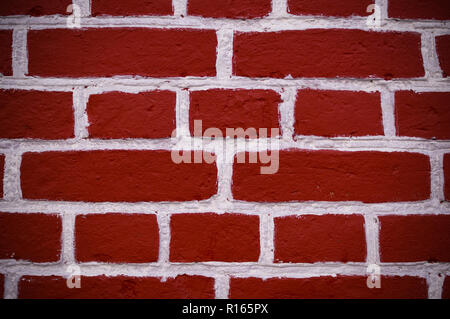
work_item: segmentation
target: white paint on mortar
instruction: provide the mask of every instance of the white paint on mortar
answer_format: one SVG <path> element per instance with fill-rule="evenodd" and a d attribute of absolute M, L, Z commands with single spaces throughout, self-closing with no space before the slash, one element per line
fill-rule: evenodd
<path fill-rule="evenodd" d="M 170 215 L 168 214 L 158 212 L 156 216 L 158 224 L 159 232 L 159 252 L 158 263 L 161 267 L 165 267 L 169 264 L 170 250 Z"/>
<path fill-rule="evenodd" d="M 65 266 L 72 265 L 76 263 L 75 258 L 75 225 L 76 213 L 65 213 L 60 215 L 62 219 L 62 239 L 61 237 L 62 245 L 62 256 L 61 254 L 62 261 Z"/>
<path fill-rule="evenodd" d="M 232 77 L 233 41 L 233 29 L 220 29 L 217 33 L 218 44 L 217 49 L 217 53 L 216 70 L 218 79 L 229 79 Z"/>
<path fill-rule="evenodd" d="M 229 276 L 224 275 L 220 275 L 215 277 L 215 298 L 218 299 L 228 299 L 229 293 L 229 280 L 230 280 Z"/>
<path fill-rule="evenodd" d="M 13 34 L 13 46 L 12 44 L 13 49 L 12 58 L 13 76 L 16 78 L 24 78 L 28 71 L 28 65 L 27 42 L 27 29 L 20 27 L 14 29 Z"/>
<path fill-rule="evenodd" d="M 86 138 L 89 136 L 88 129 L 89 124 L 86 109 L 89 96 L 86 91 L 83 87 L 78 87 L 74 89 L 73 94 L 74 119 L 74 135 L 76 140 Z"/>
<path fill-rule="evenodd" d="M 395 93 L 387 89 L 382 89 L 380 93 L 381 100 L 382 118 L 384 130 L 385 137 L 396 137 L 395 114 Z"/>
<path fill-rule="evenodd" d="M 186 17 L 187 15 L 187 1 L 189 0 L 173 0 L 172 3 L 173 1 L 174 16 L 177 17 Z"/>
<path fill-rule="evenodd" d="M 300 278 L 339 274 L 365 276 L 367 263 L 379 263 L 384 275 L 414 275 L 428 279 L 429 298 L 440 298 L 444 275 L 450 275 L 450 263 L 380 263 L 378 237 L 378 216 L 394 214 L 398 215 L 421 214 L 450 214 L 450 203 L 443 201 L 443 154 L 450 152 L 450 142 L 395 137 L 394 91 L 411 89 L 417 92 L 450 91 L 450 80 L 442 77 L 437 57 L 434 37 L 450 33 L 450 21 L 422 21 L 387 19 L 387 0 L 375 0 L 381 9 L 383 26 L 380 32 L 395 31 L 417 32 L 421 34 L 422 52 L 426 74 L 423 78 L 386 81 L 381 79 L 333 79 L 313 78 L 291 79 L 245 78 L 232 75 L 233 32 L 257 32 L 329 28 L 371 30 L 366 24 L 366 17 L 337 18 L 302 16 L 294 16 L 287 13 L 287 0 L 272 0 L 272 12 L 268 17 L 252 20 L 214 19 L 186 16 L 187 0 L 173 0 L 174 17 L 90 17 L 91 9 L 90 0 L 73 0 L 82 10 L 82 27 L 195 28 L 217 30 L 218 39 L 217 77 L 156 78 L 128 77 L 71 79 L 28 77 L 27 30 L 66 28 L 66 17 L 57 16 L 41 17 L 0 17 L 0 29 L 13 29 L 13 77 L 0 77 L 0 88 L 74 92 L 75 138 L 63 141 L 10 140 L 0 139 L 0 153 L 5 154 L 4 198 L 0 203 L 0 211 L 5 212 L 60 214 L 63 220 L 62 249 L 62 261 L 55 263 L 34 264 L 29 262 L 12 260 L 0 260 L 0 269 L 5 275 L 5 298 L 17 298 L 17 283 L 21 275 L 56 275 L 67 276 L 65 265 L 74 263 L 74 222 L 78 214 L 131 213 L 156 214 L 160 231 L 159 262 L 147 264 L 123 264 L 81 263 L 82 273 L 88 276 L 104 275 L 155 276 L 165 278 L 182 274 L 203 275 L 215 278 L 216 298 L 228 298 L 230 277 L 287 277 Z M 345 151 L 359 151 L 363 150 L 417 152 L 431 156 L 432 195 L 430 200 L 419 202 L 368 204 L 356 202 L 251 203 L 233 200 L 231 189 L 233 169 L 231 160 L 236 151 L 257 150 L 256 141 L 221 139 L 206 141 L 189 137 L 189 90 L 205 90 L 211 88 L 274 89 L 282 95 L 279 111 L 283 136 L 277 149 L 306 149 L 310 150 L 329 149 Z M 214 152 L 217 156 L 218 178 L 218 194 L 206 201 L 147 203 L 89 203 L 22 200 L 20 185 L 20 166 L 22 154 L 26 152 L 113 149 L 171 150 L 175 148 L 188 150 L 194 148 Z M 261 228 L 261 257 L 258 263 L 227 263 L 213 262 L 180 264 L 169 262 L 170 218 L 171 214 L 200 212 L 237 213 L 259 216 Z M 367 244 L 367 262 L 355 263 L 274 264 L 273 259 L 274 217 L 304 214 L 360 214 L 364 215 Z M 89 95 L 112 91 L 136 93 L 158 89 L 175 91 L 177 95 L 176 113 L 177 139 L 97 140 L 88 139 L 86 105 Z M 294 110 L 297 90 L 305 88 L 331 90 L 346 90 L 370 92 L 380 91 L 385 136 L 353 138 L 331 138 L 296 136 L 293 140 Z"/>

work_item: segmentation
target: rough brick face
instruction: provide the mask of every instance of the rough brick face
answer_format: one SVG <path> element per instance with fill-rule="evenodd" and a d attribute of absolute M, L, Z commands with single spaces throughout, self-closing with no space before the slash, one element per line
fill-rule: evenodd
<path fill-rule="evenodd" d="M 389 0 L 388 11 L 388 16 L 393 18 L 410 19 L 429 19 L 446 20 L 450 20 L 450 2 L 446 0 Z"/>
<path fill-rule="evenodd" d="M 259 135 L 259 130 L 263 128 L 267 129 L 267 136 L 271 136 L 271 128 L 279 128 L 278 119 L 278 106 L 281 101 L 280 95 L 274 91 L 266 90 L 217 90 L 197 91 L 190 92 L 190 131 L 193 136 L 202 136 L 208 128 L 217 128 L 221 130 L 223 136 L 233 136 L 233 134 L 227 134 L 226 128 L 242 128 L 245 132 L 254 127 L 256 134 L 248 134 L 255 137 Z M 202 130 L 198 132 L 194 132 L 194 120 L 202 120 Z M 244 137 L 246 134 L 237 134 L 238 137 Z"/>
<path fill-rule="evenodd" d="M 35 262 L 55 262 L 59 260 L 61 248 L 61 233 L 62 229 L 60 217 L 55 215 L 34 214 L 0 213 L 0 259 L 10 259 L 23 260 Z"/>
<path fill-rule="evenodd" d="M 258 261 L 259 255 L 259 218 L 256 216 L 250 216 L 235 214 L 226 214 L 222 215 L 212 214 L 176 214 L 171 217 L 171 228 L 170 261 L 175 262 L 195 262 L 210 261 L 243 262 Z"/>
<path fill-rule="evenodd" d="M 20 90 L 0 90 L 0 138 L 24 138 L 47 139 L 64 139 L 74 137 L 74 121 L 72 93 L 66 92 L 26 91 Z"/>
<path fill-rule="evenodd" d="M 352 136 L 383 135 L 382 116 L 379 93 L 371 93 L 347 91 L 334 91 L 300 90 L 297 95 L 297 99 L 295 109 L 295 133 L 298 135 L 312 135 L 329 137 L 344 136 Z"/>
<path fill-rule="evenodd" d="M 170 0 L 104 0 L 92 0 L 92 15 L 95 16 L 102 15 L 123 16 L 146 15 L 169 15 L 173 14 L 172 1 Z"/>
<path fill-rule="evenodd" d="M 215 76 L 216 51 L 217 41 L 216 34 L 211 30 L 143 29 L 104 28 L 104 29 L 68 30 L 61 29 L 49 30 L 33 30 L 29 32 L 28 42 L 29 54 L 29 74 L 39 76 L 72 77 L 98 77 L 120 75 L 133 75 L 157 77 L 194 76 Z"/>
<path fill-rule="evenodd" d="M 115 202 L 166 201 L 183 201 L 207 199 L 216 193 L 216 178 L 217 170 L 215 165 L 205 163 L 177 164 L 173 163 L 170 151 L 93 151 L 91 152 L 59 152 L 27 153 L 23 155 L 21 171 L 21 180 L 23 197 L 30 199 L 39 199 L 98 202 L 106 201 Z"/>
<path fill-rule="evenodd" d="M 406 276 L 402 277 L 381 277 L 381 288 L 374 289 L 369 289 L 366 284 L 366 277 L 340 276 L 335 277 L 319 277 L 295 279 L 293 278 L 272 278 L 264 280 L 259 278 L 231 278 L 230 287 L 230 298 L 235 299 L 241 299 L 245 298 L 252 299 L 331 299 L 359 298 L 360 299 L 391 299 L 400 298 L 402 299 L 427 298 L 427 284 L 425 278 L 410 277 Z"/>
<path fill-rule="evenodd" d="M 355 15 L 356 16 L 363 16 L 368 15 L 367 11 L 367 7 L 375 2 L 372 0 L 351 0 L 339 1 L 317 0 L 312 1 L 306 0 L 288 0 L 288 12 L 292 14 L 299 15 L 333 16 L 346 17 Z"/>
<path fill-rule="evenodd" d="M 280 263 L 284 262 L 303 263 L 326 262 L 347 262 L 351 261 L 364 262 L 366 255 L 366 248 L 364 226 L 364 217 L 355 215 L 329 215 L 323 216 L 305 215 L 303 216 L 292 216 L 277 218 L 275 220 L 275 261 Z"/>
<path fill-rule="evenodd" d="M 430 216 L 410 215 L 408 216 L 380 216 L 380 253 L 382 262 L 413 262 L 418 261 L 441 262 L 450 262 L 450 231 L 450 216 Z"/>
<path fill-rule="evenodd" d="M 207 17 L 218 18 L 245 18 L 249 19 L 262 17 L 268 15 L 271 11 L 271 0 L 216 0 L 212 1 L 208 0 L 188 0 L 188 14 L 190 15 Z"/>
<path fill-rule="evenodd" d="M 430 192 L 430 167 L 429 158 L 423 154 L 405 153 L 359 152 L 317 151 L 301 151 L 288 150 L 279 152 L 279 171 L 275 174 L 264 175 L 260 174 L 260 164 L 244 163 L 235 163 L 234 167 L 232 191 L 235 199 L 258 202 L 311 201 L 360 201 L 368 203 L 386 202 L 417 201 L 429 198 Z"/>
<path fill-rule="evenodd" d="M 7 76 L 12 75 L 12 31 L 8 30 L 1 30 L 0 33 L 0 74 Z"/>
<path fill-rule="evenodd" d="M 395 110 L 397 135 L 402 136 L 442 139 L 450 139 L 450 92 L 432 92 L 418 93 L 411 91 L 400 91 L 395 93 Z"/>
<path fill-rule="evenodd" d="M 442 36 L 436 37 L 436 47 L 439 60 L 440 66 L 443 72 L 444 77 L 448 77 L 450 74 L 450 35 L 446 35 Z"/>
<path fill-rule="evenodd" d="M 75 235 L 76 259 L 81 262 L 88 262 L 93 261 L 115 263 L 135 263 L 154 262 L 158 260 L 159 238 L 157 221 L 155 215 L 129 214 L 102 214 L 98 215 L 80 215 L 76 217 Z"/>
<path fill-rule="evenodd" d="M 100 94 L 90 96 L 87 109 L 89 123 L 89 136 L 93 138 L 109 139 L 132 138 L 167 138 L 171 136 L 172 132 L 176 128 L 175 123 L 175 116 L 176 96 L 175 92 L 165 91 L 154 91 L 150 92 L 143 92 L 136 94 L 117 92 L 111 92 Z"/>
<path fill-rule="evenodd" d="M 67 14 L 67 7 L 72 4 L 72 0 L 15 0 L 11 1 L 9 0 L 5 0 L 0 3 L 0 16 L 21 15 L 40 16 L 58 14 Z"/>
<path fill-rule="evenodd" d="M 393 78 L 401 78 L 420 77 L 424 75 L 420 46 L 420 35 L 415 33 L 383 32 L 369 32 L 358 30 L 344 30 L 331 29 L 325 30 L 289 31 L 278 32 L 236 33 L 234 40 L 234 74 L 239 76 L 284 78 L 290 76 L 295 78 L 306 77 L 352 77 L 356 78 L 375 77 L 388 79 Z M 384 58 L 389 55 L 389 59 Z"/>
<path fill-rule="evenodd" d="M 168 278 L 163 282 L 161 278 L 143 277 L 128 277 L 124 276 L 112 277 L 101 276 L 95 277 L 81 277 L 81 288 L 77 288 L 69 289 L 66 284 L 66 278 L 51 276 L 46 277 L 30 276 L 25 276 L 20 279 L 19 284 L 19 298 L 28 299 L 209 299 L 214 297 L 214 279 L 200 276 L 191 276 L 183 275 L 173 278 Z"/>
<path fill-rule="evenodd" d="M 445 154 L 444 157 L 444 187 L 445 199 L 449 201 L 450 201 L 450 154 Z"/>

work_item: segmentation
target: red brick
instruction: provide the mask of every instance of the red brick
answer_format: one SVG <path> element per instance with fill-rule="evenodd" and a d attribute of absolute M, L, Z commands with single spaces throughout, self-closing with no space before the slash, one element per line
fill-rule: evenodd
<path fill-rule="evenodd" d="M 213 0 L 215 1 L 207 0 L 188 0 L 188 14 L 190 15 L 217 18 L 242 18 L 247 19 L 264 17 L 269 14 L 272 10 L 271 0 Z"/>
<path fill-rule="evenodd" d="M 97 138 L 164 138 L 171 137 L 172 131 L 176 128 L 175 121 L 176 117 L 175 112 L 176 100 L 176 96 L 175 92 L 165 91 L 153 91 L 151 92 L 144 92 L 137 94 L 131 94 L 120 92 L 112 92 L 95 95 L 90 96 L 87 108 L 88 117 L 90 123 L 88 128 L 90 137 Z"/>
<path fill-rule="evenodd" d="M 93 261 L 119 263 L 138 263 L 153 262 L 158 261 L 159 237 L 156 215 L 126 214 L 102 214 L 98 215 L 79 215 L 76 219 L 76 229 L 75 233 L 76 247 L 76 259 L 81 262 L 88 262 Z"/>
<path fill-rule="evenodd" d="M 169 201 L 201 200 L 209 198 L 216 193 L 217 188 L 216 181 L 217 170 L 215 164 L 199 163 L 185 163 L 175 164 L 172 160 L 170 151 L 98 151 L 25 153 L 22 160 L 21 173 L 21 181 L 23 198 L 30 199 L 38 199 L 100 202 L 104 201 L 115 202 Z"/>
<path fill-rule="evenodd" d="M 446 200 L 450 201 L 450 154 L 445 154 L 444 157 L 444 186 L 445 190 L 444 191 Z"/>
<path fill-rule="evenodd" d="M 367 7 L 375 2 L 372 0 L 350 0 L 340 1 L 318 0 L 311 1 L 309 0 L 288 0 L 288 12 L 292 14 L 299 15 L 335 16 L 346 17 L 354 15 L 359 16 L 366 16 L 372 13 L 367 13 Z"/>
<path fill-rule="evenodd" d="M 183 275 L 173 278 L 168 278 L 163 282 L 161 278 L 149 277 L 128 277 L 124 276 L 110 277 L 103 276 L 93 277 L 81 277 L 81 288 L 68 288 L 66 284 L 66 278 L 51 276 L 46 277 L 30 276 L 25 276 L 20 279 L 19 284 L 19 298 L 28 299 L 210 299 L 214 298 L 214 280 L 208 277 Z"/>
<path fill-rule="evenodd" d="M 442 298 L 445 299 L 450 299 L 450 278 L 448 275 L 445 279 L 443 287 Z"/>
<path fill-rule="evenodd" d="M 425 19 L 450 20 L 450 2 L 447 0 L 389 0 L 388 11 L 388 16 L 393 18 L 408 19 Z"/>
<path fill-rule="evenodd" d="M 37 76 L 76 77 L 107 77 L 117 75 L 130 75 L 154 77 L 215 76 L 216 52 L 217 40 L 216 33 L 212 30 L 151 29 L 139 28 L 103 28 L 99 29 L 69 30 L 65 29 L 41 30 L 31 30 L 28 37 L 29 59 L 29 74 Z"/>
<path fill-rule="evenodd" d="M 70 14 L 67 11 L 68 6 L 72 4 L 72 0 L 12 0 L 14 1 L 7 0 L 3 0 L 0 4 L 0 16 L 19 15 L 42 16 L 46 15 L 63 14 L 61 15 Z"/>
<path fill-rule="evenodd" d="M 170 261 L 175 262 L 190 262 L 213 261 L 236 262 L 243 262 L 258 261 L 259 255 L 259 218 L 255 216 L 232 214 L 216 215 L 218 214 L 176 214 L 171 216 L 171 232 L 170 255 Z"/>
<path fill-rule="evenodd" d="M 222 132 L 222 136 L 233 136 L 233 134 L 226 134 L 226 128 L 242 128 L 246 131 L 251 128 L 255 129 L 258 136 L 260 128 L 267 128 L 267 136 L 271 136 L 271 128 L 279 128 L 278 115 L 278 106 L 281 101 L 280 95 L 274 91 L 268 90 L 231 90 L 215 89 L 204 91 L 194 91 L 190 93 L 190 130 L 192 135 L 194 135 L 194 120 L 202 120 L 202 136 L 208 128 L 219 128 Z M 244 134 L 238 134 L 238 137 L 244 137 Z"/>
<path fill-rule="evenodd" d="M 418 298 L 423 299 L 427 298 L 427 284 L 424 278 L 411 277 L 407 276 L 401 277 L 387 277 L 383 276 L 381 279 L 381 288 L 375 288 L 369 289 L 366 283 L 367 277 L 349 276 L 339 276 L 335 277 L 296 278 L 272 278 L 264 280 L 259 278 L 231 278 L 230 283 L 230 298 L 233 299 L 340 299 L 412 299 Z"/>
<path fill-rule="evenodd" d="M 3 74 L 4 76 L 8 76 L 12 75 L 12 31 L 8 30 L 1 30 L 0 33 L 0 74 Z"/>
<path fill-rule="evenodd" d="M 249 33 L 236 33 L 234 39 L 234 74 L 239 76 L 283 78 L 289 76 L 296 78 L 305 77 L 348 77 L 357 78 L 376 77 L 385 79 L 419 77 L 424 75 L 421 53 L 421 43 L 420 34 L 415 33 L 385 32 L 369 32 L 360 30 L 328 29 L 313 29 L 315 30 Z"/>
<path fill-rule="evenodd" d="M 347 262 L 351 261 L 360 262 L 364 262 L 366 257 L 366 248 L 364 224 L 364 217 L 356 215 L 328 215 L 322 216 L 307 215 L 303 216 L 290 216 L 275 219 L 275 262 L 307 263 L 335 261 L 338 262 Z"/>
<path fill-rule="evenodd" d="M 61 248 L 61 235 L 62 229 L 60 217 L 55 215 L 33 214 L 5 213 L 0 213 L 0 259 L 8 259 L 25 260 L 35 262 L 55 262 L 59 260 Z"/>
<path fill-rule="evenodd" d="M 442 36 L 436 37 L 436 47 L 439 59 L 440 65 L 441 68 L 443 72 L 443 76 L 446 77 L 450 76 L 450 35 L 446 35 Z"/>
<path fill-rule="evenodd" d="M 101 0 L 93 0 L 91 6 L 92 4 L 92 15 L 95 16 L 101 15 L 124 16 L 151 15 L 169 15 L 173 14 L 172 1 L 170 0 Z"/>
<path fill-rule="evenodd" d="M 425 215 L 410 215 L 408 216 L 383 216 L 379 217 L 380 223 L 380 254 L 382 262 L 413 262 L 418 261 L 441 262 L 450 262 L 450 231 L 450 216 L 443 215 L 439 216 Z"/>
<path fill-rule="evenodd" d="M 258 155 L 258 163 L 235 163 L 232 189 L 235 199 L 256 202 L 311 201 L 360 201 L 368 203 L 387 202 L 416 201 L 428 199 L 430 195 L 430 162 L 428 156 L 421 154 L 401 152 L 384 153 L 380 152 L 300 151 L 292 150 L 287 150 L 279 152 L 279 170 L 274 174 L 260 174 L 260 168 L 269 164 L 261 164 Z M 272 154 L 272 166 L 275 166 L 274 162 L 277 154 Z"/>
<path fill-rule="evenodd" d="M 72 93 L 64 92 L 30 91 L 18 90 L 0 90 L 0 138 L 24 138 L 47 139 L 65 139 L 74 137 L 74 117 Z"/>
<path fill-rule="evenodd" d="M 1 155 L 0 153 L 0 198 L 4 197 L 3 196 L 3 187 L 4 171 L 4 167 L 5 159 L 4 155 Z"/>
<path fill-rule="evenodd" d="M 395 111 L 397 135 L 402 136 L 427 138 L 428 139 L 450 139 L 450 92 L 434 92 L 416 93 L 412 91 L 401 91 L 395 93 Z"/>
<path fill-rule="evenodd" d="M 295 133 L 301 135 L 312 135 L 329 137 L 344 136 L 353 136 L 384 135 L 381 113 L 380 93 L 371 93 L 347 91 L 329 91 L 307 90 L 301 90 L 298 92 L 295 113 Z"/>
<path fill-rule="evenodd" d="M 4 298 L 4 275 L 2 274 L 0 274 L 0 299 L 3 298 Z"/>

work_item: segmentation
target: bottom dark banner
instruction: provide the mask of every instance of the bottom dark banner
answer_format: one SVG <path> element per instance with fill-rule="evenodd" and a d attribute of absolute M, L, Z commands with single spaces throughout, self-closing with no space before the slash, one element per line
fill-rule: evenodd
<path fill-rule="evenodd" d="M 68 314 L 72 317 L 98 314 L 101 315 L 112 314 L 121 316 L 144 315 L 150 318 L 272 318 L 290 318 L 331 315 L 352 315 L 363 316 L 407 315 L 411 314 L 418 315 L 419 311 L 426 310 L 429 316 L 432 312 L 447 313 L 450 305 L 448 300 L 322 300 L 0 300 L 0 306 L 4 312 L 8 307 L 16 314 L 23 312 L 29 312 L 34 315 L 42 312 L 46 315 L 55 315 Z"/>

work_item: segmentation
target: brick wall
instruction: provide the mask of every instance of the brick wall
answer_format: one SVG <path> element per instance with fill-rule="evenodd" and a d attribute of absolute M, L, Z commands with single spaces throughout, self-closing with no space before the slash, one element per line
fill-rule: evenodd
<path fill-rule="evenodd" d="M 374 0 L 317 1 L 289 0 L 61 0 L 15 0 L 0 3 L 0 223 L 0 297 L 9 298 L 450 298 L 450 10 L 450 1 Z M 250 162 L 250 158 L 267 159 L 267 150 L 277 157 L 278 168 L 271 174 L 261 174 L 261 163 Z M 265 135 L 259 131 L 253 136 L 228 134 L 228 128 L 280 129 Z M 381 288 L 368 288 L 367 279 L 374 264 L 381 270 Z M 81 288 L 69 288 L 74 276 L 80 275 Z M 191 162 L 174 162 L 173 151 Z M 367 22 L 374 9 L 378 20 Z M 215 128 L 214 139 L 203 136 Z"/>

